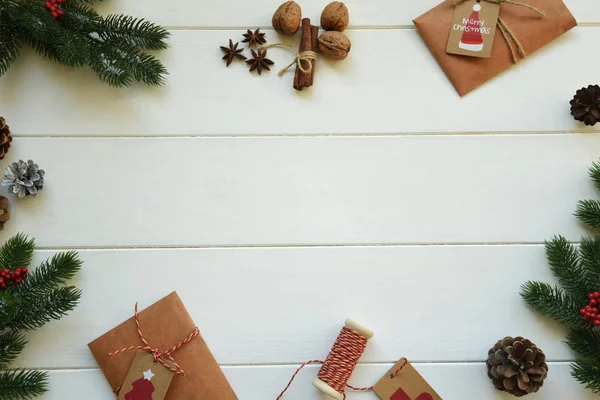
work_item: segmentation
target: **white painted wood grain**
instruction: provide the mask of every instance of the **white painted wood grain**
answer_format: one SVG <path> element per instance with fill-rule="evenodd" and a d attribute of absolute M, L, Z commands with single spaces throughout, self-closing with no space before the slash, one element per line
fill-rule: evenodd
<path fill-rule="evenodd" d="M 508 400 L 514 398 L 506 394 L 496 391 L 486 375 L 486 366 L 482 363 L 454 364 L 418 364 L 414 366 L 432 386 L 444 400 L 484 399 L 489 400 Z M 295 370 L 296 366 L 263 366 L 259 367 L 223 367 L 224 371 L 240 400 L 272 400 L 277 396 Z M 50 392 L 40 399 L 45 400 L 64 400 L 67 393 L 68 399 L 109 400 L 115 399 L 100 370 L 69 370 L 67 371 L 51 371 L 50 380 Z M 542 389 L 536 394 L 528 395 L 527 399 L 540 400 L 590 400 L 599 398 L 578 384 L 570 377 L 570 366 L 566 363 L 549 363 L 549 375 Z M 319 393 L 310 383 L 317 373 L 317 368 L 310 366 L 300 374 L 284 397 L 283 400 L 328 400 L 325 396 Z M 373 383 L 383 375 L 391 365 L 358 365 L 351 381 L 357 385 Z M 348 400 L 373 400 L 379 399 L 374 393 L 364 393 L 348 392 Z"/>
<path fill-rule="evenodd" d="M 83 251 L 84 269 L 74 282 L 84 293 L 80 306 L 66 318 L 29 334 L 30 343 L 16 365 L 40 368 L 87 368 L 97 366 L 86 344 L 131 316 L 136 301 L 142 309 L 176 289 L 219 363 L 228 365 L 296 363 L 326 357 L 347 316 L 357 320 L 376 332 L 363 357 L 364 362 L 395 362 L 401 355 L 417 361 L 484 361 L 490 346 L 507 335 L 528 337 L 544 350 L 550 361 L 570 360 L 572 355 L 563 342 L 565 332 L 555 323 L 540 317 L 528 309 L 519 296 L 520 287 L 528 278 L 553 282 L 541 245 L 521 246 L 439 246 L 217 249 L 203 249 Z M 49 255 L 47 251 L 36 253 L 36 262 Z"/>
<path fill-rule="evenodd" d="M 319 60 L 315 86 L 298 94 L 292 87 L 292 73 L 278 78 L 276 71 L 259 75 L 250 75 L 243 61 L 225 68 L 219 47 L 231 38 L 241 38 L 241 31 L 173 31 L 172 49 L 161 53 L 171 73 L 164 88 L 137 87 L 126 90 L 110 88 L 96 79 L 91 71 L 66 68 L 42 59 L 29 50 L 0 81 L 0 108 L 17 136 L 131 136 L 337 134 L 384 134 L 442 132 L 475 132 L 538 131 L 561 132 L 579 130 L 596 133 L 600 127 L 586 129 L 570 116 L 569 102 L 578 88 L 598 81 L 597 54 L 582 49 L 595 48 L 600 40 L 600 28 L 587 27 L 574 30 L 461 100 L 415 30 L 361 30 L 348 32 L 353 42 L 353 49 L 348 59 L 339 63 Z M 279 69 L 290 62 L 290 53 L 276 49 L 269 52 Z M 273 32 L 268 32 L 269 41 L 277 40 Z M 577 60 L 576 72 L 571 60 Z"/>
<path fill-rule="evenodd" d="M 142 2 L 134 0 L 109 0 L 99 5 L 98 9 L 106 13 L 120 12 L 147 18 L 170 27 L 234 27 L 251 28 L 255 26 L 265 27 L 271 25 L 271 17 L 276 9 L 283 0 L 275 1 L 267 0 L 226 2 L 215 0 L 194 1 L 184 0 L 171 0 L 167 1 L 153 0 Z M 412 20 L 438 4 L 442 0 L 381 0 L 377 1 L 345 0 L 351 14 L 351 27 L 407 26 L 412 25 Z M 580 23 L 600 23 L 600 10 L 596 0 L 566 0 L 565 3 Z M 330 0 L 303 0 L 298 2 L 302 7 L 304 16 L 318 22 L 323 9 Z"/>
<path fill-rule="evenodd" d="M 16 139 L 6 161 L 32 158 L 47 170 L 46 186 L 38 197 L 13 202 L 12 219 L 3 232 L 7 236 L 20 231 L 29 232 L 42 247 L 211 246 L 325 244 L 486 243 L 538 242 L 560 233 L 575 241 L 585 232 L 572 214 L 578 200 L 598 196 L 586 172 L 600 153 L 600 135 L 571 135 L 342 137 L 141 139 Z"/>

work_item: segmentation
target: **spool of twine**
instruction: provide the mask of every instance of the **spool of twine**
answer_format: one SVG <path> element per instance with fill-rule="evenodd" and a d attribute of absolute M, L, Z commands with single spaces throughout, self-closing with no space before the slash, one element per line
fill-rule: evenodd
<path fill-rule="evenodd" d="M 344 400 L 346 397 L 345 389 L 348 388 L 358 391 L 369 391 L 373 389 L 372 387 L 359 388 L 347 384 L 359 360 L 363 354 L 369 339 L 373 337 L 373 332 L 359 323 L 350 319 L 347 319 L 330 352 L 325 361 L 315 360 L 311 360 L 301 365 L 294 374 L 286 387 L 276 399 L 279 400 L 289 388 L 296 376 L 305 366 L 313 364 L 323 364 L 316 379 L 312 382 L 314 386 L 327 395 L 338 400 Z"/>

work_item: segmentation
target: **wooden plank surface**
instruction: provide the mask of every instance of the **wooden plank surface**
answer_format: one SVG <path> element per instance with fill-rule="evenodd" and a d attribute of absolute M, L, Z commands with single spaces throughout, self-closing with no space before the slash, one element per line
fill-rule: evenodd
<path fill-rule="evenodd" d="M 246 28 L 270 26 L 273 13 L 283 0 L 276 1 L 258 0 L 253 2 L 208 0 L 202 1 L 172 0 L 165 2 L 158 0 L 152 0 L 141 2 L 134 0 L 107 0 L 97 8 L 104 13 L 126 13 L 145 17 L 162 24 L 172 27 L 196 27 L 201 28 L 224 27 L 237 27 Z M 351 27 L 385 27 L 412 26 L 412 20 L 440 3 L 442 0 L 382 0 L 378 1 L 344 0 L 351 14 Z M 595 0 L 564 0 L 579 23 L 587 24 L 600 22 L 600 11 Z M 319 21 L 322 10 L 329 1 L 313 0 L 303 0 L 298 2 L 302 6 L 303 16 Z"/>
<path fill-rule="evenodd" d="M 486 366 L 482 363 L 440 364 L 418 364 L 414 365 L 444 399 L 455 400 L 469 399 L 508 400 L 514 398 L 495 390 L 486 375 Z M 275 399 L 295 370 L 297 366 L 279 366 L 243 367 L 227 366 L 223 369 L 240 399 Z M 64 393 L 69 393 L 72 399 L 101 400 L 111 400 L 115 398 L 99 370 L 68 370 L 64 371 L 51 371 L 51 391 L 40 400 L 64 400 Z M 586 391 L 571 378 L 569 365 L 565 363 L 549 363 L 549 376 L 538 394 L 527 395 L 527 399 L 540 400 L 562 400 L 567 399 L 590 400 L 598 398 Z M 310 366 L 300 374 L 289 391 L 284 396 L 283 400 L 303 400 L 312 399 L 327 400 L 310 384 L 318 372 L 315 367 Z M 353 376 L 353 382 L 358 385 L 376 381 L 387 371 L 391 364 L 380 365 L 359 365 Z M 374 400 L 379 399 L 374 393 L 359 393 L 349 392 L 347 400 Z"/>
<path fill-rule="evenodd" d="M 13 218 L 4 230 L 6 237 L 22 230 L 36 236 L 41 247 L 224 246 L 462 243 L 539 243 L 559 232 L 575 241 L 585 232 L 572 215 L 578 200 L 598 196 L 587 176 L 587 169 L 600 152 L 600 137 L 596 135 L 570 135 L 343 137 L 294 138 L 124 139 L 16 139 L 8 160 L 34 158 L 47 173 L 46 186 L 37 198 L 13 202 Z"/>
<path fill-rule="evenodd" d="M 530 278 L 553 282 L 541 245 L 519 246 L 435 246 L 212 249 L 87 250 L 80 253 L 86 267 L 75 282 L 84 292 L 81 304 L 71 315 L 29 335 L 30 343 L 17 365 L 39 368 L 89 368 L 97 365 L 85 345 L 131 316 L 136 301 L 142 309 L 176 289 L 218 361 L 226 365 L 288 364 L 326 357 L 346 317 L 357 319 L 372 329 L 376 334 L 363 357 L 364 362 L 395 362 L 401 355 L 417 362 L 484 361 L 490 346 L 506 335 L 530 337 L 553 361 L 569 360 L 572 355 L 563 342 L 565 331 L 532 313 L 519 297 L 520 285 Z M 46 251 L 36 253 L 36 262 L 51 254 Z M 47 346 L 47 338 L 53 338 L 51 346 Z"/>
<path fill-rule="evenodd" d="M 161 88 L 136 87 L 129 90 L 112 89 L 96 79 L 88 69 L 74 70 L 47 61 L 28 51 L 0 81 L 0 108 L 18 136 L 134 136 L 249 135 L 384 134 L 474 132 L 563 132 L 572 131 L 595 132 L 600 128 L 585 128 L 569 115 L 569 102 L 576 90 L 597 80 L 598 74 L 596 54 L 582 49 L 595 48 L 600 40 L 600 27 L 575 29 L 461 100 L 414 30 L 360 30 L 347 33 L 353 42 L 353 49 L 348 59 L 338 63 L 320 60 L 314 86 L 310 91 L 296 92 L 292 87 L 293 73 L 278 78 L 276 70 L 290 63 L 290 53 L 277 49 L 268 52 L 276 63 L 275 70 L 262 76 L 250 75 L 243 61 L 225 69 L 219 48 L 231 38 L 242 38 L 241 31 L 175 31 L 171 41 L 172 48 L 160 54 L 171 72 L 166 86 Z M 578 60 L 575 73 L 570 60 Z M 269 40 L 277 40 L 270 31 Z M 67 115 L 60 110 L 71 110 Z"/>

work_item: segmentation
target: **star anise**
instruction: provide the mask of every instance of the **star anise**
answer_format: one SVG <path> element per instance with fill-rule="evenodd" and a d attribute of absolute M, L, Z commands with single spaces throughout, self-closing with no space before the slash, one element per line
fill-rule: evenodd
<path fill-rule="evenodd" d="M 257 70 L 258 74 L 261 75 L 263 69 L 270 71 L 270 67 L 269 66 L 274 64 L 274 62 L 267 58 L 266 59 L 267 50 L 259 50 L 257 54 L 254 50 L 251 50 L 253 58 L 246 61 L 247 64 L 251 65 L 250 72 Z"/>
<path fill-rule="evenodd" d="M 239 42 L 234 45 L 231 39 L 229 41 L 229 47 L 221 46 L 220 47 L 220 48 L 225 54 L 222 59 L 227 60 L 226 64 L 227 68 L 230 65 L 234 58 L 245 60 L 248 58 L 243 55 L 242 56 L 243 49 L 237 49 Z"/>
<path fill-rule="evenodd" d="M 265 38 L 265 33 L 260 33 L 260 28 L 257 29 L 257 30 L 253 32 L 249 29 L 248 29 L 246 34 L 242 35 L 246 38 L 241 42 L 245 43 L 249 43 L 249 47 L 255 44 L 262 45 L 266 43 L 267 42 Z"/>

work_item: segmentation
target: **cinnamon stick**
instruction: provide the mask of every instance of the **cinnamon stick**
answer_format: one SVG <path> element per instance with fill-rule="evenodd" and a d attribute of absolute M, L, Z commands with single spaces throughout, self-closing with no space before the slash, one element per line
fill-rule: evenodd
<path fill-rule="evenodd" d="M 307 51 L 313 51 L 312 29 L 311 22 L 309 18 L 304 18 L 302 21 L 302 34 L 299 49 L 299 53 Z M 297 90 L 301 90 L 306 87 L 310 87 L 312 84 L 312 68 L 310 73 L 306 73 L 302 71 L 297 66 L 296 68 L 293 87 Z M 308 68 L 307 62 L 310 62 L 305 60 L 301 62 L 304 69 Z"/>
<path fill-rule="evenodd" d="M 312 51 L 317 52 L 317 47 L 319 32 L 319 27 L 317 26 L 311 26 L 311 36 L 312 44 L 311 42 L 312 47 Z M 312 63 L 312 67 L 310 75 L 311 75 L 310 84 L 311 87 L 314 83 L 314 80 L 316 63 L 316 59 L 315 59 L 311 61 Z"/>

